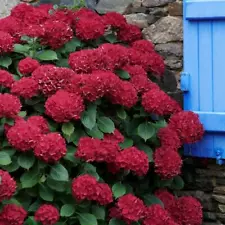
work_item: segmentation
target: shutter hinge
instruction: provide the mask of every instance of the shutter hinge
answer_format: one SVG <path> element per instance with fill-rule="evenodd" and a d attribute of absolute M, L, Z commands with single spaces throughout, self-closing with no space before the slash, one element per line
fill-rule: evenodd
<path fill-rule="evenodd" d="M 181 81 L 180 86 L 182 91 L 184 92 L 188 92 L 190 89 L 190 74 L 185 72 L 182 72 L 181 75 Z"/>

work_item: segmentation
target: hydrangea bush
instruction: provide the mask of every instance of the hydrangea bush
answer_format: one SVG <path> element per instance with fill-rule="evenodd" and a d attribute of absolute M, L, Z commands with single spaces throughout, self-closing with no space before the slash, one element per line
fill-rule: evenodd
<path fill-rule="evenodd" d="M 121 225 L 125 224 L 134 225 L 200 225 L 202 221 L 202 209 L 200 203 L 192 197 L 176 197 L 172 191 L 183 188 L 181 173 L 182 162 L 180 148 L 185 143 L 193 143 L 200 140 L 203 135 L 203 127 L 194 113 L 185 111 L 155 83 L 163 75 L 165 67 L 162 57 L 156 53 L 152 43 L 142 39 L 142 33 L 138 27 L 128 24 L 122 15 L 112 12 L 101 16 L 85 8 L 76 11 L 55 8 L 50 5 L 42 5 L 36 8 L 26 4 L 21 4 L 12 9 L 10 16 L 0 20 L 0 128 L 0 168 L 0 225 L 54 225 Z"/>

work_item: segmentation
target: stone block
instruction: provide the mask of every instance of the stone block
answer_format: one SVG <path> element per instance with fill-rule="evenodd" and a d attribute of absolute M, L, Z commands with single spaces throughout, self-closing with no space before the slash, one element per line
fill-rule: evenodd
<path fill-rule="evenodd" d="M 125 15 L 125 17 L 128 23 L 135 25 L 141 28 L 145 28 L 148 27 L 148 22 L 147 15 L 143 13 L 137 13 L 133 14 Z"/>
<path fill-rule="evenodd" d="M 0 0 L 0 18 L 2 18 L 8 16 L 10 14 L 10 10 L 20 2 L 20 0 Z"/>
<path fill-rule="evenodd" d="M 158 44 L 155 46 L 156 51 L 158 52 L 166 58 L 167 57 L 172 55 L 173 56 L 179 57 L 181 58 L 183 54 L 183 44 L 180 42 L 174 42 L 174 43 Z"/>
<path fill-rule="evenodd" d="M 142 5 L 146 7 L 150 7 L 163 6 L 168 4 L 169 3 L 177 1 L 175 0 L 143 0 Z"/>
<path fill-rule="evenodd" d="M 225 196 L 225 186 L 218 186 L 214 188 L 213 192 L 216 194 L 224 194 Z"/>
<path fill-rule="evenodd" d="M 147 28 L 143 29 L 143 36 L 148 40 L 154 41 L 153 42 L 153 43 L 158 44 L 160 44 L 172 42 L 182 41 L 183 37 L 182 22 L 182 18 L 178 17 L 167 16 L 162 18 Z"/>
<path fill-rule="evenodd" d="M 182 16 L 183 14 L 183 6 L 182 2 L 173 2 L 175 3 L 170 3 L 168 6 L 169 15 L 174 16 Z"/>
<path fill-rule="evenodd" d="M 213 194 L 212 197 L 214 200 L 220 203 L 225 204 L 225 195 L 219 195 Z"/>

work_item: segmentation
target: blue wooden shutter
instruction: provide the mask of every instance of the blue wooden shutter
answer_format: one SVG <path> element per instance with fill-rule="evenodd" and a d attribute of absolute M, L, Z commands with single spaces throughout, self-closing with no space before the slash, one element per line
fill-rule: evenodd
<path fill-rule="evenodd" d="M 189 155 L 199 157 L 217 158 L 218 162 L 222 164 L 222 159 L 225 159 L 225 0 L 184 0 L 184 71 L 181 75 L 181 88 L 184 92 L 184 109 L 193 111 L 199 114 L 200 119 L 203 124 L 206 131 L 203 140 L 195 144 L 185 146 L 185 155 Z"/>

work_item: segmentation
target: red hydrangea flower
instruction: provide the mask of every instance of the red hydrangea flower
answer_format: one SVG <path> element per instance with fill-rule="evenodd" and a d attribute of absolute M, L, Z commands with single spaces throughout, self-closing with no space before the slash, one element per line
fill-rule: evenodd
<path fill-rule="evenodd" d="M 7 221 L 6 221 L 2 219 L 1 218 L 0 216 L 0 225 L 8 225 Z"/>
<path fill-rule="evenodd" d="M 72 70 L 65 68 L 60 68 L 56 67 L 53 65 L 43 65 L 39 67 L 32 73 L 32 78 L 38 82 L 39 86 L 39 90 L 42 91 L 43 94 L 47 96 L 54 94 L 60 89 L 62 89 L 66 87 L 70 82 L 70 80 L 74 72 Z"/>
<path fill-rule="evenodd" d="M 116 158 L 115 163 L 118 168 L 122 168 L 126 170 L 130 170 L 132 171 L 139 176 L 141 176 L 146 175 L 149 169 L 149 160 L 147 154 L 143 151 L 139 150 L 135 147 L 131 147 L 126 149 L 125 149 L 118 154 Z"/>
<path fill-rule="evenodd" d="M 14 40 L 12 36 L 8 33 L 3 31 L 0 31 L 0 55 L 2 55 L 2 54 L 11 52 L 13 49 Z"/>
<path fill-rule="evenodd" d="M 147 71 L 152 72 L 154 73 L 152 74 L 158 75 L 160 76 L 164 74 L 165 70 L 165 64 L 162 56 L 155 52 L 151 52 L 150 54 L 149 52 L 148 59 L 149 59 L 148 63 L 148 67 Z"/>
<path fill-rule="evenodd" d="M 20 120 L 13 126 L 8 130 L 7 135 L 8 142 L 15 148 L 19 151 L 24 152 L 34 148 L 39 140 L 41 135 L 41 130 L 36 126 L 28 122 L 21 120 Z"/>
<path fill-rule="evenodd" d="M 196 199 L 190 196 L 183 196 L 185 197 L 181 197 L 177 200 L 175 209 L 173 210 L 172 215 L 175 221 L 180 225 L 201 225 L 203 216 L 202 207 L 199 201 Z"/>
<path fill-rule="evenodd" d="M 143 218 L 145 211 L 145 206 L 142 200 L 131 194 L 126 194 L 118 199 L 117 206 L 122 217 L 124 219 L 127 221 L 132 222 L 136 222 L 142 218 Z"/>
<path fill-rule="evenodd" d="M 170 119 L 169 123 L 169 127 L 176 131 L 182 142 L 183 143 L 188 143 L 188 144 L 197 142 L 198 141 L 203 137 L 204 131 L 203 125 L 201 123 L 199 119 L 198 115 L 190 111 L 183 111 L 173 115 Z"/>
<path fill-rule="evenodd" d="M 121 68 L 128 63 L 129 59 L 128 50 L 129 49 L 124 46 L 119 44 L 115 44 L 105 43 L 101 45 L 100 45 L 98 49 L 103 55 L 107 55 L 111 60 L 113 65 L 114 65 L 115 69 L 119 69 Z"/>
<path fill-rule="evenodd" d="M 28 36 L 34 38 L 40 38 L 44 36 L 45 32 L 45 27 L 44 29 L 43 25 L 37 25 L 29 24 L 27 25 L 22 27 L 22 28 L 21 32 L 20 32 L 22 36 Z"/>
<path fill-rule="evenodd" d="M 50 19 L 43 24 L 43 26 L 45 30 L 45 35 L 43 36 L 42 43 L 50 46 L 51 48 L 56 49 L 62 47 L 62 46 L 73 38 L 73 32 L 70 26 L 67 24 L 63 22 L 59 21 L 53 21 Z"/>
<path fill-rule="evenodd" d="M 96 49 L 83 49 L 85 50 L 78 51 L 70 54 L 69 59 L 69 64 L 72 69 L 77 73 L 79 74 L 84 73 L 89 73 L 89 74 L 96 70 L 109 70 L 113 71 L 114 67 L 112 61 L 108 55 L 103 55 L 100 50 Z"/>
<path fill-rule="evenodd" d="M 105 24 L 112 27 L 113 28 L 120 28 L 122 29 L 125 25 L 126 27 L 127 23 L 125 17 L 123 15 L 116 12 L 107 12 L 104 16 L 103 14 L 103 19 Z"/>
<path fill-rule="evenodd" d="M 38 68 L 40 65 L 38 61 L 29 57 L 27 57 L 21 60 L 20 61 L 18 65 L 19 72 L 24 75 L 26 76 L 31 74 L 34 70 Z"/>
<path fill-rule="evenodd" d="M 159 198 L 163 203 L 164 204 L 164 208 L 169 212 L 173 210 L 173 209 L 176 204 L 176 199 L 174 195 L 173 195 L 165 189 L 160 189 L 155 192 L 155 196 Z"/>
<path fill-rule="evenodd" d="M 122 219 L 122 217 L 120 213 L 120 209 L 119 211 L 118 207 L 115 206 L 109 209 L 109 217 L 111 218 Z"/>
<path fill-rule="evenodd" d="M 21 105 L 20 101 L 17 97 L 10 94 L 0 94 L 0 118 L 6 117 L 9 118 L 13 118 L 19 113 L 22 106 Z"/>
<path fill-rule="evenodd" d="M 44 117 L 40 116 L 30 116 L 27 121 L 29 123 L 36 126 L 40 129 L 42 134 L 45 134 L 50 132 L 49 128 L 48 123 Z"/>
<path fill-rule="evenodd" d="M 162 128 L 159 130 L 157 135 L 161 143 L 161 146 L 165 146 L 165 147 L 169 146 L 171 148 L 169 149 L 174 149 L 175 151 L 179 149 L 181 146 L 182 145 L 179 137 L 176 132 L 177 131 L 175 131 L 169 127 L 164 127 L 166 128 Z"/>
<path fill-rule="evenodd" d="M 166 115 L 170 115 L 174 113 L 179 112 L 182 110 L 178 103 L 169 96 L 163 91 L 159 89 L 153 89 L 143 94 L 142 99 L 142 105 L 144 108 L 146 112 L 156 114 L 160 116 Z"/>
<path fill-rule="evenodd" d="M 113 200 L 112 196 L 112 192 L 110 188 L 107 184 L 102 183 L 98 183 L 95 177 L 88 175 L 81 175 L 73 180 L 72 185 L 72 193 L 75 199 L 79 200 L 77 201 L 88 200 L 93 200 L 97 202 L 102 205 L 106 205 L 112 202 Z"/>
<path fill-rule="evenodd" d="M 81 158 L 88 162 L 94 162 L 92 161 L 101 162 L 107 162 L 109 163 L 114 161 L 120 149 L 117 143 L 115 142 L 108 141 L 104 140 L 95 139 L 88 137 L 81 137 L 78 144 L 78 148 L 75 154 L 75 157 Z"/>
<path fill-rule="evenodd" d="M 8 71 L 4 70 L 1 70 L 0 68 L 0 86 L 6 87 L 7 88 L 11 88 L 11 87 L 14 82 L 14 77 L 13 79 L 12 73 L 11 75 Z"/>
<path fill-rule="evenodd" d="M 170 179 L 180 174 L 181 172 L 182 161 L 180 155 L 175 151 L 168 146 L 169 147 L 158 148 L 154 153 L 155 171 L 162 179 Z"/>
<path fill-rule="evenodd" d="M 124 137 L 120 132 L 118 129 L 115 129 L 113 133 L 111 134 L 105 134 L 104 136 L 104 140 L 106 141 L 115 142 L 119 144 L 120 143 L 124 142 L 125 138 Z"/>
<path fill-rule="evenodd" d="M 178 225 L 178 224 L 174 222 L 166 210 L 161 207 L 160 205 L 156 204 L 148 207 L 146 211 L 146 217 L 143 221 L 143 225 Z"/>
<path fill-rule="evenodd" d="M 135 25 L 129 24 L 127 24 L 127 25 L 120 29 L 117 35 L 119 40 L 123 41 L 124 42 L 128 42 L 128 43 L 136 41 L 142 39 L 142 34 L 140 28 Z"/>
<path fill-rule="evenodd" d="M 58 162 L 61 158 L 65 156 L 67 151 L 66 147 L 66 143 L 65 141 L 59 133 L 48 133 L 50 134 L 43 135 L 37 143 L 35 147 L 34 152 L 35 156 L 41 160 L 42 160 L 47 163 L 53 163 Z"/>
<path fill-rule="evenodd" d="M 130 82 L 126 81 L 121 81 L 112 89 L 111 90 L 108 96 L 112 103 L 115 104 L 121 105 L 126 107 L 129 108 L 133 107 L 137 102 L 138 100 L 137 92 L 135 88 Z"/>
<path fill-rule="evenodd" d="M 99 38 L 104 35 L 105 30 L 105 26 L 101 21 L 101 20 L 92 19 L 88 18 L 80 18 L 76 23 L 75 28 L 76 36 L 80 39 L 85 41 L 98 39 Z"/>
<path fill-rule="evenodd" d="M 53 9 L 53 4 L 47 3 L 45 4 L 41 4 L 40 3 L 39 8 L 44 10 L 49 13 L 49 10 Z"/>
<path fill-rule="evenodd" d="M 4 200 L 8 200 L 12 197 L 16 190 L 16 182 L 10 175 L 7 171 L 0 170 L 1 183 L 0 188 L 0 202 Z"/>
<path fill-rule="evenodd" d="M 98 197 L 96 201 L 101 205 L 107 205 L 113 202 L 113 196 L 112 191 L 108 184 L 104 183 L 98 183 L 97 188 Z"/>
<path fill-rule="evenodd" d="M 87 18 L 99 20 L 101 20 L 101 15 L 100 17 L 97 13 L 90 9 L 86 8 L 80 8 L 80 9 L 74 12 L 73 15 L 74 22 L 76 22 L 80 20 L 80 19 Z"/>
<path fill-rule="evenodd" d="M 6 224 L 12 225 L 10 224 L 17 225 L 23 225 L 26 217 L 27 217 L 27 212 L 22 208 L 24 207 L 13 204 L 8 204 L 3 207 L 1 214 L 1 218 L 5 221 L 8 223 Z"/>
<path fill-rule="evenodd" d="M 33 11 L 34 7 L 32 5 L 24 3 L 23 3 L 16 5 L 11 11 L 11 16 L 15 17 L 22 21 L 23 21 L 25 16 L 27 12 Z"/>
<path fill-rule="evenodd" d="M 23 77 L 23 78 L 13 83 L 11 90 L 11 93 L 24 98 L 27 99 L 31 98 L 37 95 L 39 90 L 39 87 L 37 81 L 29 77 Z"/>
<path fill-rule="evenodd" d="M 57 11 L 54 11 L 52 15 L 51 16 L 51 20 L 64 22 L 65 23 L 69 25 L 70 26 L 72 25 L 73 21 L 73 11 L 72 11 L 68 9 L 64 8 L 65 9 L 57 9 Z"/>
<path fill-rule="evenodd" d="M 56 224 L 60 217 L 58 209 L 54 206 L 49 204 L 44 204 L 39 207 L 39 208 L 35 213 L 34 219 L 38 222 L 39 222 L 44 225 L 52 225 Z"/>
<path fill-rule="evenodd" d="M 154 52 L 154 46 L 152 42 L 148 40 L 138 40 L 134 42 L 133 41 L 132 46 L 133 48 L 139 51 L 146 52 Z"/>
<path fill-rule="evenodd" d="M 86 76 L 86 74 L 77 74 L 75 75 L 71 78 L 69 83 L 65 86 L 64 90 L 69 91 L 67 92 L 73 93 L 78 95 L 82 95 L 81 87 L 82 88 L 84 86 L 87 79 Z"/>
<path fill-rule="evenodd" d="M 76 120 L 80 119 L 80 117 L 85 108 L 83 101 L 83 100 L 80 96 L 63 90 L 59 90 L 55 94 L 48 98 L 46 102 L 45 103 L 45 113 L 58 123 L 67 122 L 73 119 Z"/>

